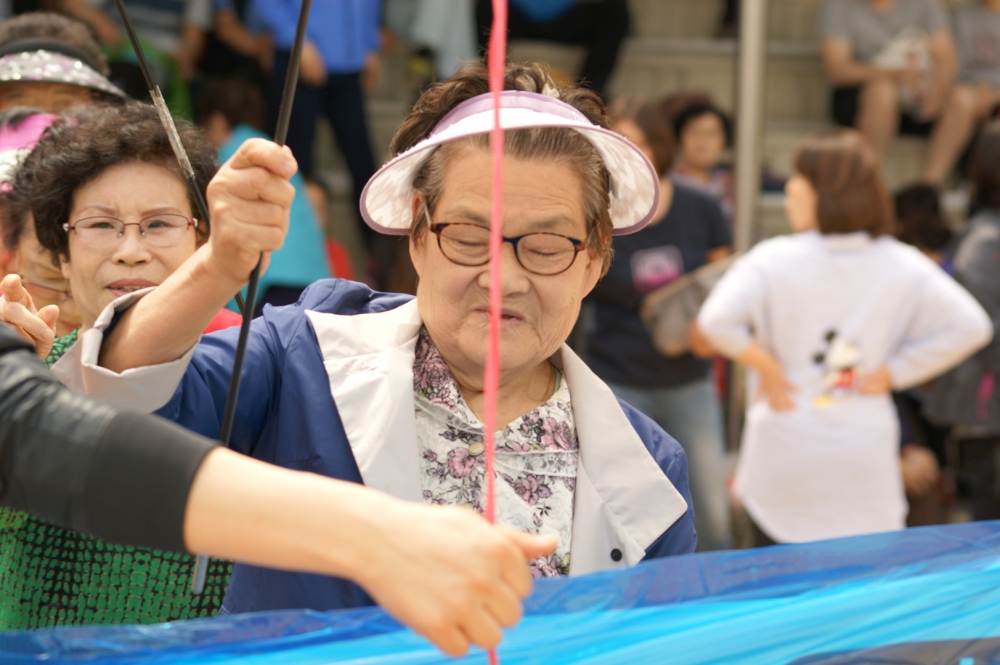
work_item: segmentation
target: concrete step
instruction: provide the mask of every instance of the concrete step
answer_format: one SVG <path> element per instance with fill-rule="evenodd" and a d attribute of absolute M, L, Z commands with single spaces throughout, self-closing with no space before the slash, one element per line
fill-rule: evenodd
<path fill-rule="evenodd" d="M 709 93 L 722 108 L 732 112 L 735 98 L 736 45 L 734 40 L 654 38 L 631 38 L 625 45 L 618 68 L 609 85 L 611 97 L 625 95 L 656 99 L 682 91 L 701 91 Z M 828 113 L 828 88 L 823 76 L 817 48 L 813 45 L 790 42 L 771 42 L 769 48 L 766 91 L 766 117 L 775 120 L 825 121 Z M 548 63 L 557 72 L 570 77 L 578 71 L 584 55 L 583 49 L 542 42 L 519 41 L 510 46 L 511 59 L 515 61 L 533 60 Z"/>
<path fill-rule="evenodd" d="M 825 123 L 780 122 L 769 122 L 765 128 L 764 144 L 762 162 L 767 169 L 778 175 L 787 176 L 791 174 L 795 148 L 800 140 L 811 132 L 832 126 Z M 921 174 L 927 150 L 927 140 L 918 137 L 900 136 L 893 144 L 883 163 L 883 174 L 890 189 L 895 190 L 916 182 Z"/>
<path fill-rule="evenodd" d="M 655 37 L 711 38 L 717 35 L 724 7 L 722 0 L 630 0 L 632 23 L 632 34 L 637 37 Z M 768 34 L 770 39 L 803 42 L 815 41 L 817 16 L 822 0 L 770 0 L 768 11 Z"/>

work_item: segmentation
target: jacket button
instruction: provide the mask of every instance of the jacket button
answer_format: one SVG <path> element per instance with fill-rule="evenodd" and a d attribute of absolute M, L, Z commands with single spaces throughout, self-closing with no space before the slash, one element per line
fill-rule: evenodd
<path fill-rule="evenodd" d="M 618 562 L 622 560 L 623 555 L 620 549 L 614 548 L 616 549 L 612 549 L 610 554 L 611 558 L 614 562 Z"/>

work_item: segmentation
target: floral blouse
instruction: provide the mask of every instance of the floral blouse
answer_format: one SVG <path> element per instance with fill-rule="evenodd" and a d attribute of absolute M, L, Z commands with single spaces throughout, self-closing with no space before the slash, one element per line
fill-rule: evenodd
<path fill-rule="evenodd" d="M 531 567 L 534 577 L 550 577 L 568 574 L 578 456 L 578 445 L 568 385 L 557 380 L 557 389 L 550 399 L 533 411 L 507 425 L 496 437 L 496 523 L 524 532 L 558 534 L 559 545 L 555 552 L 532 563 Z M 421 329 L 417 343 L 414 371 L 417 437 L 420 457 L 423 498 L 429 503 L 471 507 L 481 514 L 485 469 L 483 424 L 465 402 L 456 383 L 426 330 Z"/>

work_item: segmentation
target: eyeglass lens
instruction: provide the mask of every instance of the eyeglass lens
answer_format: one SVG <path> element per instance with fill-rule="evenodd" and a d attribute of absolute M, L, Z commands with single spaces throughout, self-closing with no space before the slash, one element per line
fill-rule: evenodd
<path fill-rule="evenodd" d="M 520 264 L 528 271 L 542 275 L 552 275 L 565 271 L 574 261 L 577 251 L 573 241 L 565 236 L 546 233 L 536 233 L 523 236 L 515 243 L 515 253 Z M 457 223 L 442 227 L 439 237 L 442 251 L 448 259 L 461 265 L 476 266 L 485 264 L 489 258 L 489 229 L 480 225 Z"/>
<path fill-rule="evenodd" d="M 162 214 L 143 219 L 137 224 L 127 224 L 121 220 L 110 217 L 92 217 L 79 220 L 72 227 L 80 242 L 89 246 L 102 247 L 117 244 L 123 237 L 127 226 L 138 226 L 140 235 L 149 245 L 162 247 L 174 245 L 182 241 L 192 221 L 182 215 Z"/>

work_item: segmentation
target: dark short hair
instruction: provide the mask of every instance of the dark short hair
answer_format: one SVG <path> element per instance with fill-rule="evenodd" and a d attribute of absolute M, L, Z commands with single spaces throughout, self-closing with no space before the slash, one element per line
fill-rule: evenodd
<path fill-rule="evenodd" d="M 895 235 L 901 241 L 926 251 L 936 252 L 945 248 L 951 240 L 952 232 L 944 222 L 941 214 L 938 193 L 934 187 L 924 184 L 917 184 L 900 190 L 895 196 L 896 226 Z"/>
<path fill-rule="evenodd" d="M 17 186 L 27 186 L 39 242 L 52 254 L 54 263 L 58 263 L 60 255 L 68 257 L 68 237 L 62 226 L 68 222 L 76 193 L 83 186 L 97 178 L 109 167 L 130 162 L 147 162 L 162 166 L 173 172 L 183 182 L 187 182 L 154 107 L 141 102 L 129 102 L 116 106 L 82 107 L 75 122 L 59 122 L 50 129 L 19 173 Z M 204 197 L 209 182 L 217 170 L 215 152 L 192 124 L 178 120 L 177 129 L 194 171 L 198 188 Z M 207 222 L 198 226 L 199 239 L 205 239 L 209 231 Z M 196 201 L 192 193 L 187 191 L 191 209 L 197 211 Z"/>
<path fill-rule="evenodd" d="M 732 123 L 728 116 L 721 109 L 711 102 L 706 101 L 691 104 L 682 109 L 673 120 L 673 129 L 678 141 L 680 141 L 684 130 L 689 123 L 705 115 L 713 115 L 717 117 L 722 125 L 725 138 L 725 146 L 732 145 Z"/>
<path fill-rule="evenodd" d="M 803 139 L 797 147 L 793 163 L 795 170 L 809 181 L 818 194 L 817 215 L 819 231 L 824 234 L 842 234 L 865 231 L 875 238 L 890 231 L 893 219 L 892 203 L 882 177 L 879 161 L 869 142 L 858 131 L 847 129 L 837 129 L 814 133 Z"/>
<path fill-rule="evenodd" d="M 203 94 L 198 105 L 197 119 L 199 124 L 204 125 L 212 114 L 217 113 L 221 114 L 232 128 L 244 123 L 260 131 L 265 130 L 267 111 L 263 95 L 258 87 L 245 79 L 231 78 L 215 81 Z"/>
<path fill-rule="evenodd" d="M 653 165 L 659 175 L 663 175 L 668 172 L 674 160 L 676 145 L 676 138 L 669 124 L 658 106 L 641 99 L 624 97 L 614 100 L 609 107 L 609 113 L 613 122 L 622 121 L 629 121 L 635 124 L 642 132 L 653 153 Z"/>
<path fill-rule="evenodd" d="M 1000 120 L 992 120 L 981 131 L 975 142 L 969 170 L 969 178 L 973 187 L 973 205 L 977 208 L 988 208 L 994 210 L 1000 210 Z"/>
<path fill-rule="evenodd" d="M 83 23 L 63 15 L 49 12 L 30 12 L 9 19 L 0 23 L 0 47 L 13 42 L 32 39 L 47 39 L 65 43 L 80 52 L 81 58 L 86 64 L 106 78 L 109 74 L 109 65 L 90 29 Z"/>

